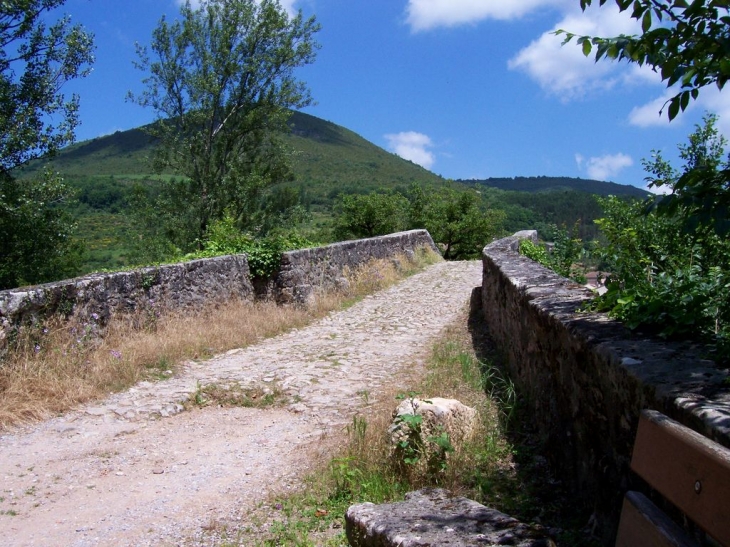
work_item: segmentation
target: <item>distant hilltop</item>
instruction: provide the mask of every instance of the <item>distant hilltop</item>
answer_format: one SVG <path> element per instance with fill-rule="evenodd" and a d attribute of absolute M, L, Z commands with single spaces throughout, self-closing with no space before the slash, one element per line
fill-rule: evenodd
<path fill-rule="evenodd" d="M 460 183 L 475 186 L 479 185 L 508 191 L 531 192 L 570 190 L 583 192 L 605 196 L 611 195 L 620 196 L 630 196 L 640 198 L 644 198 L 650 195 L 648 191 L 629 185 L 579 178 L 538 176 L 532 177 L 497 178 L 457 180 Z"/>

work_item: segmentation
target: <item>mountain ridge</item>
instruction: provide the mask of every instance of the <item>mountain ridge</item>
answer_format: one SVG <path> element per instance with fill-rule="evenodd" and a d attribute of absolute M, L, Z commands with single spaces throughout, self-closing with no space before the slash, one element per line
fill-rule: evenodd
<path fill-rule="evenodd" d="M 289 121 L 291 132 L 284 137 L 293 151 L 291 164 L 295 180 L 290 185 L 305 186 L 316 202 L 329 202 L 335 193 L 366 193 L 380 188 L 391 189 L 405 188 L 413 181 L 432 185 L 445 183 L 446 179 L 412 162 L 387 151 L 347 128 L 309 114 L 294 111 Z M 36 161 L 25 173 L 33 173 L 45 162 L 66 176 L 103 176 L 145 178 L 155 178 L 150 159 L 155 141 L 145 130 L 147 125 L 78 142 L 63 149 L 55 157 L 45 161 Z M 509 191 L 536 192 L 568 189 L 602 195 L 614 195 L 646 197 L 649 193 L 637 187 L 610 182 L 568 177 L 530 177 L 517 176 L 480 179 L 457 179 L 453 182 L 473 187 L 477 185 Z"/>

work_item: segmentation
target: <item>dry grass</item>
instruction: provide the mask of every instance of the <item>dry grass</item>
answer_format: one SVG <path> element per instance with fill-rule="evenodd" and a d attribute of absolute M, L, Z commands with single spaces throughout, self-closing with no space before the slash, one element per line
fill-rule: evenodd
<path fill-rule="evenodd" d="M 366 294 L 385 287 L 439 259 L 433 253 L 424 253 L 413 262 L 404 259 L 375 261 L 360 269 L 348 273 L 349 288 L 344 291 L 319 295 L 314 304 L 306 308 L 278 306 L 271 302 L 231 302 L 194 313 L 181 313 L 158 316 L 154 311 L 144 311 L 142 315 L 117 317 L 103 329 L 93 321 L 85 323 L 55 319 L 43 325 L 34 325 L 21 330 L 11 351 L 0 363 L 0 430 L 18 424 L 45 418 L 91 400 L 102 398 L 112 392 L 122 390 L 144 379 L 163 379 L 173 373 L 178 365 L 188 359 L 204 359 L 221 352 L 255 343 L 260 340 L 310 323 Z"/>

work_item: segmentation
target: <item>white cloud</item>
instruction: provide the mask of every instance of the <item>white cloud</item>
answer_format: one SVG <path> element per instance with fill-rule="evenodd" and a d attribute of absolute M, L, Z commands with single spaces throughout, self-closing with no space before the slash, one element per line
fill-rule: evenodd
<path fill-rule="evenodd" d="M 438 27 L 452 27 L 465 24 L 471 24 L 486 19 L 492 19 L 507 20 L 521 17 L 530 12 L 541 7 L 558 5 L 575 0 L 409 0 L 406 10 L 407 14 L 407 21 L 413 31 L 421 31 L 428 30 Z"/>
<path fill-rule="evenodd" d="M 666 186 L 656 187 L 649 187 L 647 184 L 643 189 L 647 191 L 656 195 L 666 195 L 670 193 L 671 193 L 672 189 Z"/>
<path fill-rule="evenodd" d="M 578 165 L 579 169 L 583 170 L 584 164 L 588 177 L 591 179 L 605 181 L 609 180 L 623 169 L 634 164 L 631 156 L 621 153 L 611 155 L 606 155 L 598 157 L 592 157 L 586 160 L 582 155 L 576 154 L 575 158 Z"/>
<path fill-rule="evenodd" d="M 667 101 L 673 97 L 675 92 L 671 90 L 666 90 L 663 94 L 642 106 L 634 107 L 630 113 L 628 119 L 630 124 L 636 126 L 640 127 L 663 126 L 668 125 L 669 121 L 667 113 Z"/>
<path fill-rule="evenodd" d="M 620 13 L 615 6 L 607 5 L 599 9 L 587 9 L 584 13 L 575 5 L 555 27 L 523 49 L 507 63 L 510 69 L 523 71 L 533 79 L 545 90 L 560 97 L 565 101 L 584 96 L 595 91 L 611 89 L 619 83 L 626 84 L 643 82 L 647 80 L 656 81 L 656 76 L 649 70 L 636 66 L 604 60 L 596 63 L 593 56 L 584 57 L 581 47 L 576 44 L 575 40 L 568 44 L 563 45 L 564 35 L 556 36 L 553 32 L 559 28 L 578 35 L 601 36 L 613 36 L 621 34 L 633 34 L 639 30 L 637 24 L 626 12 Z"/>
<path fill-rule="evenodd" d="M 717 125 L 718 129 L 725 137 L 730 138 L 730 90 L 722 92 L 714 86 L 707 86 L 701 90 L 698 99 L 690 102 L 685 112 L 698 111 L 708 111 L 717 114 L 719 118 Z M 668 102 L 679 90 L 675 88 L 665 89 L 661 95 L 646 104 L 633 108 L 629 115 L 629 124 L 643 128 L 669 125 L 668 110 Z M 681 119 L 681 115 L 672 123 L 677 124 Z"/>
<path fill-rule="evenodd" d="M 385 137 L 389 143 L 389 147 L 394 153 L 403 158 L 411 161 L 427 169 L 431 168 L 435 162 L 435 155 L 427 149 L 433 147 L 433 143 L 427 135 L 411 131 L 394 134 L 386 134 Z"/>

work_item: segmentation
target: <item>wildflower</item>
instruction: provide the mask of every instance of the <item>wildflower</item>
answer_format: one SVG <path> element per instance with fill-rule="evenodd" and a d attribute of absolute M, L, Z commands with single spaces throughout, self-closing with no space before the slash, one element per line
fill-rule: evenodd
<path fill-rule="evenodd" d="M 34 348 L 34 352 L 37 353 L 39 353 L 41 349 L 41 348 L 39 344 L 35 344 Z"/>
<path fill-rule="evenodd" d="M 114 358 L 120 360 L 122 357 L 122 353 L 117 350 L 110 350 L 110 355 Z"/>
<path fill-rule="evenodd" d="M 99 319 L 99 315 L 96 313 L 92 313 L 91 315 L 92 319 L 96 321 L 97 320 Z"/>

